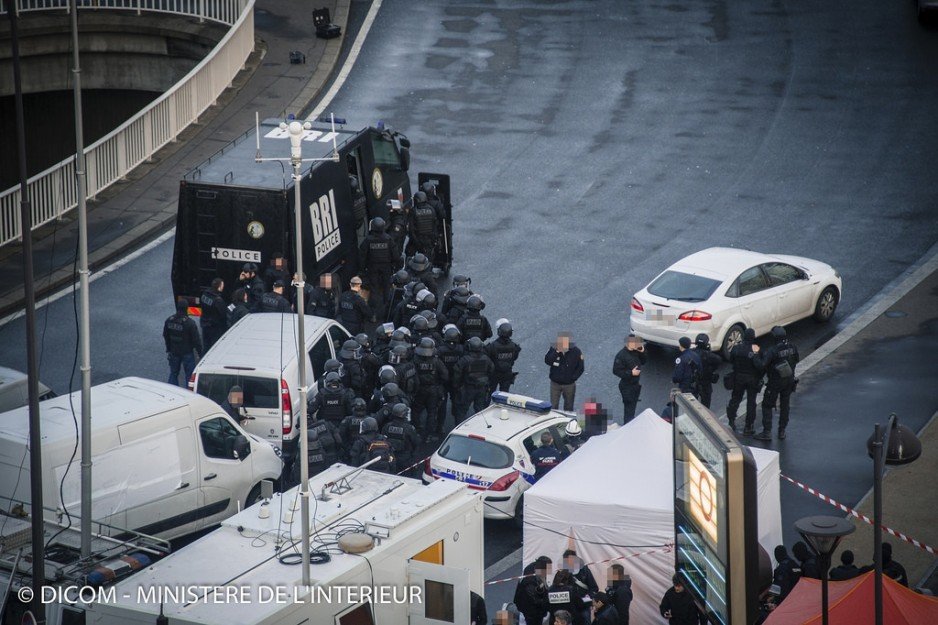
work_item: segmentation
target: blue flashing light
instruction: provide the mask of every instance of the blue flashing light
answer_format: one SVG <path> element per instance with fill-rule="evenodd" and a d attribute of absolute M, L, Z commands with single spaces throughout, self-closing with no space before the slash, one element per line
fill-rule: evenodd
<path fill-rule="evenodd" d="M 334 121 L 335 125 L 346 125 L 346 119 L 337 117 L 332 118 L 325 116 L 321 116 L 316 119 L 317 122 L 330 124 Z"/>
<path fill-rule="evenodd" d="M 291 113 L 287 115 L 287 119 L 288 121 L 292 121 L 296 119 L 295 114 Z"/>
<path fill-rule="evenodd" d="M 492 403 L 520 408 L 544 414 L 548 413 L 552 407 L 550 401 L 544 400 L 539 400 L 523 395 L 496 391 L 491 394 Z"/>
<path fill-rule="evenodd" d="M 378 120 L 376 124 L 376 129 L 382 132 L 385 128 L 385 124 L 383 120 Z"/>

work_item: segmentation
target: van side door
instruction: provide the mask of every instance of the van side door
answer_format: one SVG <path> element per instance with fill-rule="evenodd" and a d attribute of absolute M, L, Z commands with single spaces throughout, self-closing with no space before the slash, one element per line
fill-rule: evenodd
<path fill-rule="evenodd" d="M 212 414 L 197 421 L 199 444 L 199 485 L 202 493 L 204 514 L 203 528 L 220 522 L 237 511 L 239 501 L 244 502 L 251 488 L 253 474 L 250 461 L 237 455 L 238 439 L 244 436 L 242 432 L 227 415 Z"/>

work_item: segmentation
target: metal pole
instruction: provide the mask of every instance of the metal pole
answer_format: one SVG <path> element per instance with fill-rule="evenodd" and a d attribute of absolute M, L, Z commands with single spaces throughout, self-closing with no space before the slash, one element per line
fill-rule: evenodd
<path fill-rule="evenodd" d="M 44 581 L 44 533 L 40 423 L 36 339 L 35 300 L 31 233 L 32 229 L 31 209 L 28 195 L 24 109 L 21 81 L 21 72 L 18 42 L 17 7 L 15 1 L 8 11 L 11 29 L 11 44 L 15 100 L 16 130 L 20 184 L 21 233 L 24 262 L 23 268 L 25 304 L 29 419 L 30 471 L 32 573 L 33 600 L 31 609 L 38 624 L 45 623 L 45 610 L 41 600 Z"/>
<path fill-rule="evenodd" d="M 828 571 L 830 567 L 830 556 L 826 554 L 820 554 L 819 558 L 821 569 L 822 595 L 822 625 L 829 625 L 829 604 L 828 581 Z"/>
<path fill-rule="evenodd" d="M 883 477 L 886 451 L 895 418 L 892 414 L 887 424 L 885 434 L 881 430 L 879 422 L 875 426 L 873 440 L 874 456 L 874 548 L 874 603 L 875 625 L 883 625 L 883 608 L 882 585 L 883 568 L 882 555 L 882 522 Z"/>
<path fill-rule="evenodd" d="M 80 321 L 79 334 L 81 361 L 81 493 L 80 516 L 81 542 L 81 558 L 89 558 L 91 554 L 91 504 L 92 482 L 91 437 L 91 401 L 90 320 L 87 211 L 86 206 L 86 167 L 84 151 L 82 103 L 81 98 L 81 76 L 80 72 L 77 9 L 77 0 L 70 0 L 71 27 L 73 55 L 73 84 L 76 148 L 75 173 L 77 185 L 79 236 Z"/>
<path fill-rule="evenodd" d="M 295 202 L 294 214 L 296 270 L 297 274 L 296 287 L 297 291 L 296 300 L 298 354 L 305 354 L 305 288 L 303 257 L 301 193 L 301 141 L 303 134 L 302 125 L 298 122 L 291 122 L 289 127 L 290 133 Z M 311 582 L 310 570 L 309 501 L 309 469 L 307 461 L 308 448 L 307 433 L 307 383 L 305 366 L 299 366 L 300 439 L 299 452 L 296 461 L 301 463 L 299 492 L 301 505 L 302 539 L 302 584 L 308 587 Z"/>

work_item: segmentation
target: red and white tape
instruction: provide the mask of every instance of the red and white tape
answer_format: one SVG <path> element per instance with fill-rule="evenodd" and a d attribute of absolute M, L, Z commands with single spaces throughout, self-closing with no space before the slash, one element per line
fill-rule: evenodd
<path fill-rule="evenodd" d="M 823 501 L 861 520 L 870 525 L 874 525 L 874 521 L 868 517 L 849 507 L 821 493 L 810 487 L 781 473 L 781 477 L 798 487 L 817 497 Z M 882 524 L 881 528 L 888 533 L 897 538 L 913 545 L 933 555 L 938 555 L 938 551 L 934 548 L 915 539 Z"/>
<path fill-rule="evenodd" d="M 408 467 L 396 473 L 396 475 L 401 475 L 423 464 L 429 457 L 422 459 Z"/>
<path fill-rule="evenodd" d="M 618 556 L 599 561 L 582 565 L 587 566 L 600 565 L 619 560 L 642 556 L 652 553 L 665 552 L 665 553 L 673 551 L 673 544 L 669 544 L 661 548 Z M 528 575 L 521 575 L 512 577 L 485 582 L 485 585 L 491 585 L 520 580 Z"/>

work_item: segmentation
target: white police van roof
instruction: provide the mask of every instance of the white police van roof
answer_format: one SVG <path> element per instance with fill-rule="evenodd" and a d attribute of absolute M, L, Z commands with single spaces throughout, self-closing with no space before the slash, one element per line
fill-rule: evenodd
<path fill-rule="evenodd" d="M 296 339 L 296 315 L 292 313 L 252 313 L 242 318 L 220 338 L 197 364 L 197 373 L 215 373 L 232 368 L 239 368 L 278 375 L 297 360 Z M 320 332 L 332 323 L 330 319 L 304 314 L 307 350 L 318 340 Z"/>
<path fill-rule="evenodd" d="M 161 606 L 137 603 L 138 589 L 171 587 L 220 586 L 251 587 L 252 600 L 248 602 L 222 602 L 198 601 L 186 604 L 167 603 L 162 607 L 170 623 L 224 623 L 228 625 L 286 622 L 278 619 L 294 600 L 294 589 L 301 587 L 302 566 L 279 563 L 274 548 L 277 532 L 299 542 L 301 510 L 294 510 L 292 523 L 282 523 L 283 514 L 297 497 L 298 486 L 283 494 L 276 493 L 268 506 L 271 515 L 265 519 L 259 518 L 260 502 L 223 522 L 221 527 L 115 585 L 116 605 L 96 607 L 105 623 L 152 623 Z M 330 548 L 331 559 L 327 563 L 310 565 L 312 585 L 353 584 L 362 579 L 375 585 L 407 583 L 404 571 L 416 536 L 426 534 L 429 527 L 449 523 L 448 536 L 457 531 L 468 544 L 478 542 L 468 561 L 446 561 L 447 566 L 482 568 L 482 518 L 472 525 L 469 511 L 477 509 L 479 494 L 464 488 L 463 484 L 442 479 L 426 487 L 418 480 L 364 470 L 351 480 L 351 490 L 340 494 L 331 493 L 327 502 L 314 499 L 324 487 L 355 468 L 339 463 L 310 478 L 310 513 L 313 547 L 317 536 L 335 534 L 336 528 L 358 523 L 384 537 L 360 557 Z M 290 595 L 285 601 L 258 602 L 259 586 L 284 588 Z M 309 623 L 322 624 L 333 623 L 333 611 L 340 607 L 322 603 L 322 610 L 306 614 Z"/>
<path fill-rule="evenodd" d="M 550 402 L 516 394 L 497 392 L 492 394 L 492 404 L 460 424 L 451 432 L 467 436 L 471 434 L 480 435 L 488 439 L 496 439 L 507 441 L 536 423 L 548 422 L 557 418 L 572 419 L 574 416 L 552 408 Z"/>

